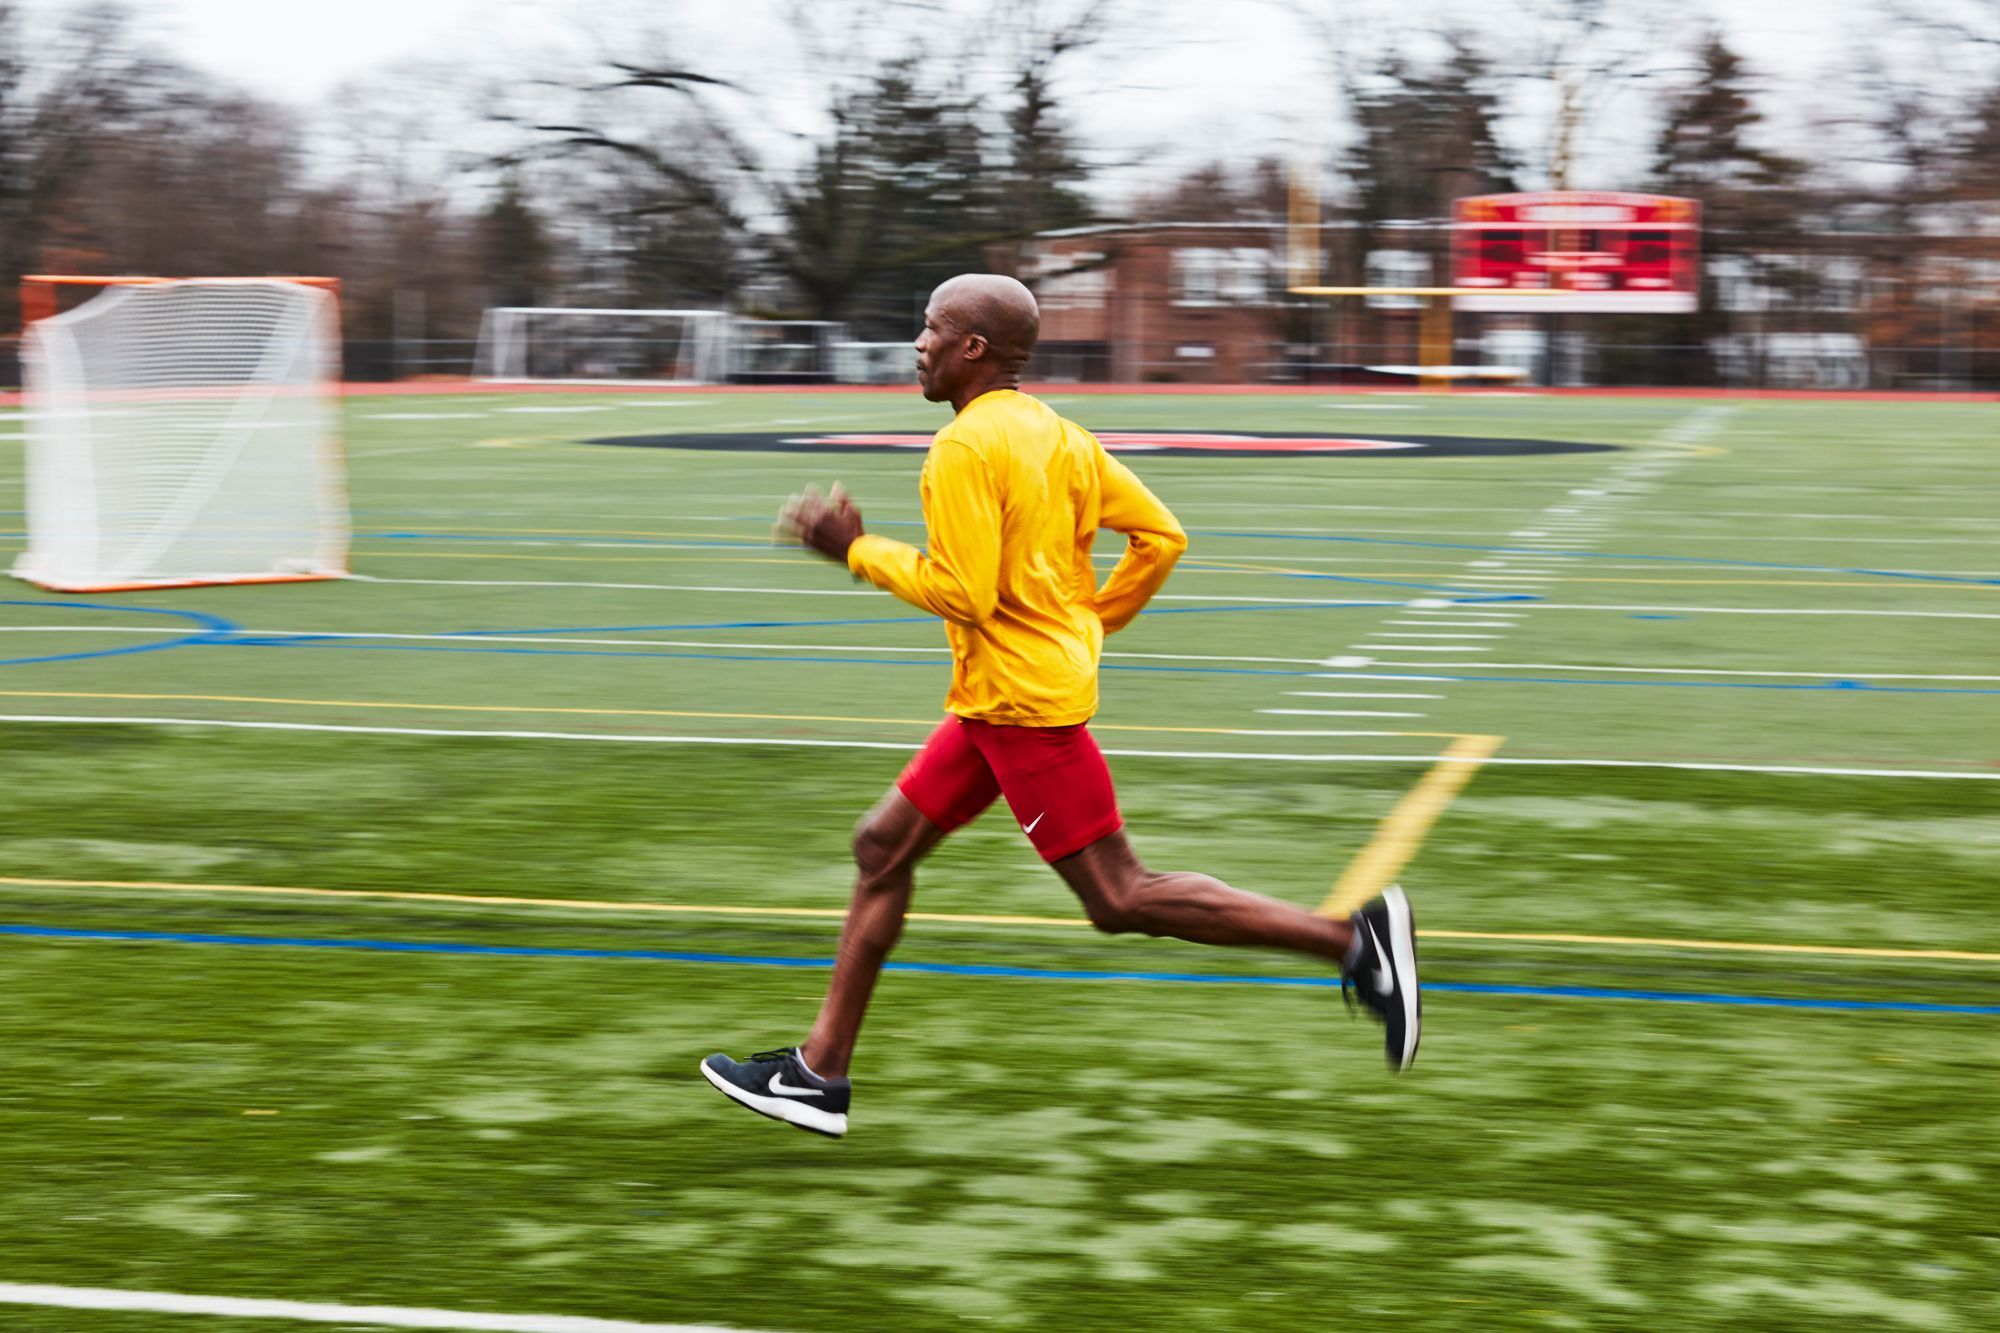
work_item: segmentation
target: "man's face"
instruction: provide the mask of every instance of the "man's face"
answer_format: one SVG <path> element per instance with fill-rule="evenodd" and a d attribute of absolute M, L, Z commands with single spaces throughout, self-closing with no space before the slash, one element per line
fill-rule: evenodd
<path fill-rule="evenodd" d="M 924 312 L 924 327 L 915 340 L 917 377 L 925 398 L 932 402 L 949 402 L 971 373 L 972 363 L 963 356 L 968 335 L 954 320 L 950 311 L 934 296 Z"/>

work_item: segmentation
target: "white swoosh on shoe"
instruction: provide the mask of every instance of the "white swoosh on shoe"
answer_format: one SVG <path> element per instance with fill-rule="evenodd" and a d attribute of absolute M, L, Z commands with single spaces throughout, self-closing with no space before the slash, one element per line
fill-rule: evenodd
<path fill-rule="evenodd" d="M 824 1095 L 822 1090 L 795 1087 L 784 1083 L 782 1073 L 772 1075 L 768 1085 L 768 1090 L 777 1095 L 793 1097 L 819 1097 Z"/>
<path fill-rule="evenodd" d="M 1373 986 L 1379 995 L 1387 996 L 1393 992 L 1395 985 L 1392 957 L 1385 948 L 1379 935 L 1373 930 L 1372 925 L 1364 920 L 1363 924 L 1368 933 L 1378 961 L 1378 966 L 1374 976 Z"/>

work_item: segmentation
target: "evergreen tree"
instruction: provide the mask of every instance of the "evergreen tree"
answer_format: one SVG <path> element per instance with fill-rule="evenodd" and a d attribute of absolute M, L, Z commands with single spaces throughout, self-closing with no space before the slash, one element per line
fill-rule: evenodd
<path fill-rule="evenodd" d="M 1013 84 L 1014 102 L 1006 111 L 1007 153 L 1002 186 L 998 194 L 1002 228 L 1024 238 L 1041 231 L 1088 224 L 1094 214 L 1080 187 L 1088 175 L 1055 102 L 1050 75 L 1052 57 L 1024 62 Z"/>
<path fill-rule="evenodd" d="M 510 172 L 503 180 L 499 194 L 477 222 L 477 240 L 485 273 L 492 286 L 493 304 L 508 306 L 540 305 L 549 281 L 549 267 L 553 249 L 541 220 L 530 205 L 518 175 Z"/>
<path fill-rule="evenodd" d="M 835 101 L 832 127 L 797 180 L 780 188 L 778 202 L 784 230 L 769 241 L 775 266 L 798 291 L 812 317 L 848 320 L 865 340 L 890 340 L 912 336 L 924 299 L 937 283 L 958 272 L 987 267 L 981 248 L 1006 235 L 994 202 L 973 106 L 954 90 L 926 85 L 915 56 L 885 62 L 866 86 Z"/>
<path fill-rule="evenodd" d="M 1357 214 L 1365 223 L 1449 216 L 1451 200 L 1466 195 L 1513 190 L 1518 164 L 1493 129 L 1500 110 L 1490 61 L 1463 33 L 1449 36 L 1450 50 L 1444 61 L 1433 67 L 1416 66 L 1399 54 L 1389 54 L 1378 64 L 1368 85 L 1349 90 L 1360 138 L 1345 164 L 1357 194 Z"/>
<path fill-rule="evenodd" d="M 1653 177 L 1663 190 L 1700 197 L 1738 225 L 1772 219 L 1774 213 L 1784 213 L 1805 169 L 1800 161 L 1757 147 L 1752 138 L 1764 119 L 1754 100 L 1750 75 L 1742 59 L 1716 34 L 1709 34 L 1695 52 L 1699 74 L 1687 88 L 1669 100 L 1655 150 Z"/>
<path fill-rule="evenodd" d="M 1710 33 L 1695 48 L 1696 77 L 1667 101 L 1654 153 L 1653 181 L 1663 192 L 1696 198 L 1702 205 L 1704 272 L 1700 313 L 1683 333 L 1707 345 L 1714 336 L 1731 331 L 1734 312 L 1723 308 L 1724 293 L 1716 276 L 1725 271 L 1794 301 L 1811 298 L 1819 283 L 1814 270 L 1791 262 L 1802 244 L 1800 214 L 1805 206 L 1804 163 L 1758 146 L 1755 139 L 1763 121 L 1748 68 L 1718 34 Z"/>
<path fill-rule="evenodd" d="M 1981 201 L 2000 200 L 2000 84 L 1971 100 L 1962 130 L 1953 146 L 1952 192 L 1962 199 Z"/>

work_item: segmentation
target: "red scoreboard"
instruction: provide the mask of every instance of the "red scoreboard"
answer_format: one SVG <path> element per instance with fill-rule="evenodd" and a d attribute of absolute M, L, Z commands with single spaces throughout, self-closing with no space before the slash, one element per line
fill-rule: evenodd
<path fill-rule="evenodd" d="M 1488 289 L 1494 294 L 1455 297 L 1459 310 L 1500 312 L 1551 311 L 1684 313 L 1697 310 L 1699 298 L 1699 203 L 1687 198 L 1623 192 L 1545 192 L 1468 197 L 1454 201 L 1453 286 Z"/>

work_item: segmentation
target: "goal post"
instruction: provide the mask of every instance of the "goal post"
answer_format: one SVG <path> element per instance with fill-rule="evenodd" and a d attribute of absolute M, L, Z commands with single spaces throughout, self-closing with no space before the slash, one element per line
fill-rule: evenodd
<path fill-rule="evenodd" d="M 22 343 L 28 453 L 28 544 L 12 573 L 56 592 L 103 592 L 160 587 L 338 578 L 346 573 L 349 526 L 340 429 L 337 281 L 317 278 L 104 278 L 31 276 L 23 280 L 23 313 L 42 315 L 25 328 Z M 55 314 L 59 287 L 91 291 L 85 302 Z"/>
<path fill-rule="evenodd" d="M 1418 344 L 1419 364 L 1412 368 L 1421 388 L 1427 392 L 1449 393 L 1453 379 L 1466 377 L 1467 368 L 1453 365 L 1452 309 L 1457 301 L 1467 297 L 1492 295 L 1487 289 L 1431 286 L 1341 286 L 1301 285 L 1288 288 L 1291 295 L 1345 298 L 1412 298 L 1420 305 Z M 1516 293 L 1529 299 L 1562 295 L 1554 289 Z"/>
<path fill-rule="evenodd" d="M 730 371 L 733 317 L 725 311 L 700 309 L 630 309 L 571 307 L 494 307 L 484 311 L 474 365 L 474 378 L 513 383 L 586 382 L 617 384 L 711 384 L 726 381 Z"/>

